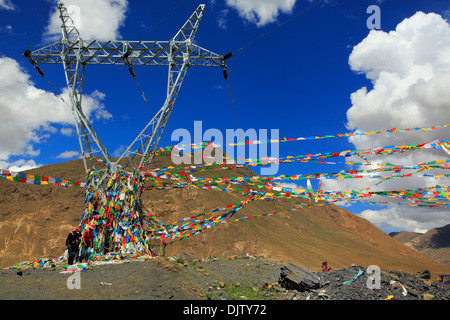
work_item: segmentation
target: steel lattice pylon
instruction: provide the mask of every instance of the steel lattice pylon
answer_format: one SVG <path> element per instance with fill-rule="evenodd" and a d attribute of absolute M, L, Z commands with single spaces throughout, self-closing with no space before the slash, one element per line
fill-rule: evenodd
<path fill-rule="evenodd" d="M 114 172 L 119 161 L 127 159 L 125 167 L 136 169 L 142 169 L 145 164 L 146 168 L 151 162 L 171 113 L 188 68 L 192 66 L 207 66 L 226 67 L 224 56 L 212 52 L 193 43 L 198 28 L 206 5 L 200 4 L 183 26 L 170 41 L 115 41 L 83 40 L 65 6 L 60 2 L 58 6 L 61 22 L 62 37 L 59 41 L 31 52 L 27 50 L 24 54 L 33 65 L 44 64 L 63 64 L 70 98 L 70 106 L 75 120 L 82 156 L 86 171 L 94 166 L 96 158 L 103 157 L 109 165 L 110 169 Z M 83 112 L 82 105 L 84 70 L 88 64 L 125 65 L 130 67 L 142 65 L 155 66 L 169 66 L 168 75 L 167 94 L 164 104 L 119 158 L 114 163 Z"/>
<path fill-rule="evenodd" d="M 200 22 L 206 5 L 199 5 L 177 34 L 170 41 L 113 41 L 83 40 L 63 3 L 57 3 L 61 21 L 62 39 L 57 42 L 31 52 L 26 50 L 24 55 L 42 76 L 44 74 L 37 64 L 63 64 L 70 101 L 70 106 L 75 122 L 84 165 L 87 173 L 86 182 L 86 208 L 79 225 L 85 230 L 94 225 L 95 232 L 94 249 L 97 253 L 110 251 L 151 252 L 143 220 L 145 213 L 141 197 L 146 177 L 143 172 L 147 169 L 151 162 L 173 108 L 188 68 L 192 66 L 214 66 L 226 69 L 225 61 L 228 55 L 222 56 L 205 49 L 193 43 Z M 133 76 L 132 66 L 140 65 L 159 66 L 164 65 L 168 66 L 168 78 L 166 99 L 163 105 L 119 158 L 113 161 L 83 112 L 82 103 L 84 71 L 88 64 L 127 65 Z M 107 164 L 105 170 L 97 170 L 95 165 L 102 157 Z M 165 226 L 151 231 L 163 234 Z M 161 245 L 162 253 L 165 246 L 163 238 Z"/>

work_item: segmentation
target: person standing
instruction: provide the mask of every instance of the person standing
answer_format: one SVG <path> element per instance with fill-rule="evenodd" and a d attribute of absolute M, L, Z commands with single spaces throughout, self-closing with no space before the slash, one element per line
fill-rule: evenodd
<path fill-rule="evenodd" d="M 92 224 L 89 224 L 85 231 L 83 233 L 82 238 L 81 249 L 79 258 L 79 262 L 83 262 L 88 260 L 91 252 L 92 251 L 91 249 L 93 244 L 94 234 L 95 225 L 91 223 Z"/>
<path fill-rule="evenodd" d="M 77 227 L 73 227 L 71 232 L 68 235 L 66 241 L 66 247 L 68 251 L 68 264 L 72 266 L 74 259 L 76 259 L 76 256 L 78 252 L 80 241 L 80 236 L 81 236 Z"/>

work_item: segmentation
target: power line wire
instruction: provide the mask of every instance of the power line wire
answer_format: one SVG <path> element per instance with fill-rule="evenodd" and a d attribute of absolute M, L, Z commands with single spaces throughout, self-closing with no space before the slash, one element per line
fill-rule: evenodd
<path fill-rule="evenodd" d="M 178 3 L 171 11 L 150 30 L 138 43 L 140 43 L 145 40 L 148 36 L 172 14 L 185 0 L 182 0 L 178 2 Z M 141 86 L 136 77 L 136 75 L 132 67 L 131 68 L 131 64 L 127 63 L 129 67 L 128 69 L 131 75 L 135 80 L 138 87 L 145 102 L 150 105 L 150 104 L 145 95 L 145 93 Z M 128 54 L 126 58 L 127 61 L 128 59 Z"/>
<path fill-rule="evenodd" d="M 182 4 L 185 0 L 181 0 L 167 15 L 159 22 L 143 37 L 143 39 L 138 42 L 144 41 L 144 39 L 148 37 L 150 34 L 151 33 L 158 27 Z"/>
<path fill-rule="evenodd" d="M 53 1 L 48 0 L 48 3 L 43 15 L 41 18 L 40 22 L 37 28 L 30 44 L 28 49 L 30 49 L 34 41 L 40 27 L 41 26 L 45 16 L 46 16 L 49 10 L 50 4 Z"/>
<path fill-rule="evenodd" d="M 240 52 L 241 51 L 248 46 L 264 37 L 272 32 L 276 30 L 295 18 L 313 8 L 325 0 L 318 0 L 310 6 L 299 12 L 293 16 L 282 23 L 266 32 L 254 39 L 250 41 L 237 50 L 233 52 L 228 53 L 224 58 L 227 59 L 234 56 L 234 53 Z M 228 79 L 230 74 L 231 74 L 231 67 L 229 72 L 228 73 L 226 69 L 223 69 L 223 71 L 224 77 L 226 81 L 229 94 L 234 110 L 237 122 L 239 127 L 241 127 L 239 121 L 237 111 L 232 94 Z M 233 63 L 233 58 L 232 60 Z"/>
<path fill-rule="evenodd" d="M 231 90 L 228 80 L 226 80 L 227 85 L 229 94 L 231 101 L 232 105 L 234 109 L 236 120 L 239 128 L 242 128 L 239 122 L 239 120 L 236 107 L 234 101 L 231 91 Z"/>

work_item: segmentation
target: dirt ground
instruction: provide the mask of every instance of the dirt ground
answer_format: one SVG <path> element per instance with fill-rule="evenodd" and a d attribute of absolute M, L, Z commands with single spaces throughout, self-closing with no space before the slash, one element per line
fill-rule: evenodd
<path fill-rule="evenodd" d="M 97 265 L 79 273 L 79 288 L 68 289 L 75 286 L 75 282 L 68 283 L 68 279 L 73 274 L 61 274 L 62 267 L 28 269 L 20 272 L 15 269 L 1 269 L 0 274 L 0 299 L 7 300 L 124 300 L 130 299 L 135 300 L 201 300 L 226 298 L 226 294 L 220 285 L 231 285 L 246 288 L 253 287 L 260 288 L 265 282 L 274 284 L 278 279 L 281 266 L 271 262 L 249 259 L 217 260 L 206 262 L 179 262 L 158 258 L 142 261 L 129 261 L 120 263 Z"/>
<path fill-rule="evenodd" d="M 158 258 L 147 258 L 143 261 L 133 260 L 93 261 L 86 271 L 74 273 L 61 273 L 64 268 L 63 264 L 54 266 L 24 269 L 0 269 L 0 300 L 48 300 L 98 301 L 113 300 L 139 300 L 167 302 L 174 301 L 182 301 L 233 300 L 349 300 L 450 300 L 450 286 L 400 271 L 385 271 L 381 272 L 380 287 L 373 291 L 367 287 L 368 275 L 364 273 L 364 267 L 354 265 L 343 269 L 333 270 L 327 273 L 315 272 L 321 283 L 319 288 L 304 290 L 288 290 L 278 283 L 282 264 L 261 257 L 245 256 L 244 257 L 218 258 L 213 257 L 206 260 L 185 261 L 177 257 Z M 75 278 L 79 281 L 69 281 Z"/>

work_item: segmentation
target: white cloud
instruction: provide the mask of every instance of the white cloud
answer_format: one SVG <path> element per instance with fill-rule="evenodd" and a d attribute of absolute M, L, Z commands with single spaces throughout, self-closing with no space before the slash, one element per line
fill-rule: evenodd
<path fill-rule="evenodd" d="M 219 28 L 223 29 L 223 30 L 227 29 L 227 18 L 229 11 L 229 9 L 222 9 L 219 14 L 219 16 L 217 19 L 217 21 Z"/>
<path fill-rule="evenodd" d="M 3 33 L 12 34 L 12 27 L 11 25 L 7 25 L 5 26 L 0 26 L 0 33 Z"/>
<path fill-rule="evenodd" d="M 354 47 L 349 59 L 349 64 L 352 70 L 365 75 L 374 85 L 371 89 L 364 87 L 351 94 L 352 107 L 347 111 L 347 128 L 361 132 L 394 128 L 412 128 L 448 124 L 450 119 L 450 25 L 439 14 L 419 12 L 398 24 L 395 30 L 388 32 L 372 30 L 366 38 Z M 381 211 L 371 210 L 365 211 L 363 216 L 386 227 L 401 226 L 410 230 L 425 230 L 437 226 L 444 220 L 448 222 L 448 211 L 436 209 L 422 209 L 413 211 L 407 206 L 394 206 Z M 375 148 L 391 145 L 402 145 L 417 142 L 421 143 L 436 140 L 449 140 L 450 130 L 447 128 L 425 133 L 418 131 L 350 137 L 349 141 L 355 145 L 355 149 Z M 441 150 L 426 149 L 392 156 L 367 156 L 369 160 L 384 163 L 388 162 L 400 165 L 416 165 L 423 162 L 439 159 L 446 159 L 447 155 Z M 449 179 L 413 178 L 402 178 L 384 182 L 373 190 L 403 190 L 412 188 L 436 185 L 450 185 Z M 323 182 L 326 190 L 361 190 L 375 184 L 377 180 L 357 179 L 344 179 L 339 181 L 327 180 Z M 427 221 L 413 212 L 418 212 L 432 218 Z M 448 173 L 440 169 L 439 173 Z M 369 169 L 370 165 L 363 168 Z"/>
<path fill-rule="evenodd" d="M 74 130 L 73 128 L 69 128 L 65 127 L 67 128 L 61 128 L 60 131 L 61 134 L 66 136 L 70 136 L 74 134 Z"/>
<path fill-rule="evenodd" d="M 286 188 L 290 188 L 294 190 L 294 191 L 299 188 L 301 188 L 300 186 L 295 183 L 284 182 L 274 181 L 274 183 L 282 187 Z"/>
<path fill-rule="evenodd" d="M 287 14 L 291 14 L 295 4 L 297 0 L 226 0 L 226 4 L 230 7 L 236 9 L 241 17 L 247 21 L 251 23 L 255 23 L 259 27 L 263 26 L 270 23 L 275 22 L 278 16 L 282 13 Z"/>
<path fill-rule="evenodd" d="M 56 158 L 68 159 L 77 157 L 78 159 L 80 156 L 80 152 L 76 151 L 66 151 L 56 156 Z"/>
<path fill-rule="evenodd" d="M 121 145 L 115 149 L 112 154 L 112 157 L 120 157 L 127 148 L 129 146 Z"/>
<path fill-rule="evenodd" d="M 72 8 L 78 8 L 77 15 L 74 20 L 82 38 L 86 40 L 113 40 L 122 38 L 118 29 L 124 24 L 128 7 L 128 0 L 65 0 L 64 4 L 66 8 L 73 6 Z M 59 16 L 59 10 L 55 7 L 50 17 L 49 24 L 46 31 L 48 37 L 54 40 L 60 38 L 61 32 L 61 22 Z"/>
<path fill-rule="evenodd" d="M 363 87 L 351 95 L 352 106 L 347 112 L 347 128 L 358 131 L 368 131 L 393 128 L 422 127 L 446 124 L 450 118 L 450 48 L 450 25 L 437 14 L 418 12 L 412 17 L 401 22 L 394 31 L 388 32 L 372 30 L 366 38 L 353 49 L 349 59 L 350 66 L 353 71 L 364 74 L 373 82 L 373 90 Z M 448 139 L 450 130 L 442 129 L 425 134 L 416 132 L 351 137 L 350 141 L 358 148 L 382 147 L 388 145 L 432 141 L 436 139 Z M 430 156 L 443 156 L 438 153 L 418 152 L 395 158 L 407 159 L 412 165 L 421 162 Z"/>
<path fill-rule="evenodd" d="M 398 228 L 410 231 L 411 232 L 416 232 L 423 233 L 433 228 L 445 226 L 449 223 L 448 216 L 448 209 L 433 209 L 433 210 L 417 207 L 407 207 L 408 214 L 405 214 L 404 206 L 394 206 L 386 209 L 376 210 L 366 210 L 361 212 L 360 216 L 370 221 L 379 228 Z"/>
<path fill-rule="evenodd" d="M 0 161 L 0 168 L 8 170 L 15 172 L 19 172 L 28 170 L 36 168 L 41 166 L 43 165 L 37 164 L 33 159 L 23 160 L 25 159 L 20 159 L 12 162 Z"/>
<path fill-rule="evenodd" d="M 15 7 L 13 3 L 9 0 L 0 0 L 0 9 L 11 10 L 15 10 Z"/>
<path fill-rule="evenodd" d="M 36 87 L 30 79 L 30 75 L 22 68 L 16 60 L 6 57 L 0 57 L 0 113 L 2 121 L 0 128 L 0 161 L 10 161 L 10 156 L 35 157 L 40 153 L 35 148 L 38 144 L 44 142 L 46 138 L 59 132 L 53 125 L 57 124 L 66 126 L 74 126 L 74 121 L 68 105 L 61 101 L 62 96 L 65 101 L 69 101 L 67 89 L 64 89 L 61 97 Z M 101 102 L 104 97 L 103 93 L 96 91 L 83 97 L 83 109 L 89 120 L 96 119 L 108 119 L 112 117 Z"/>

